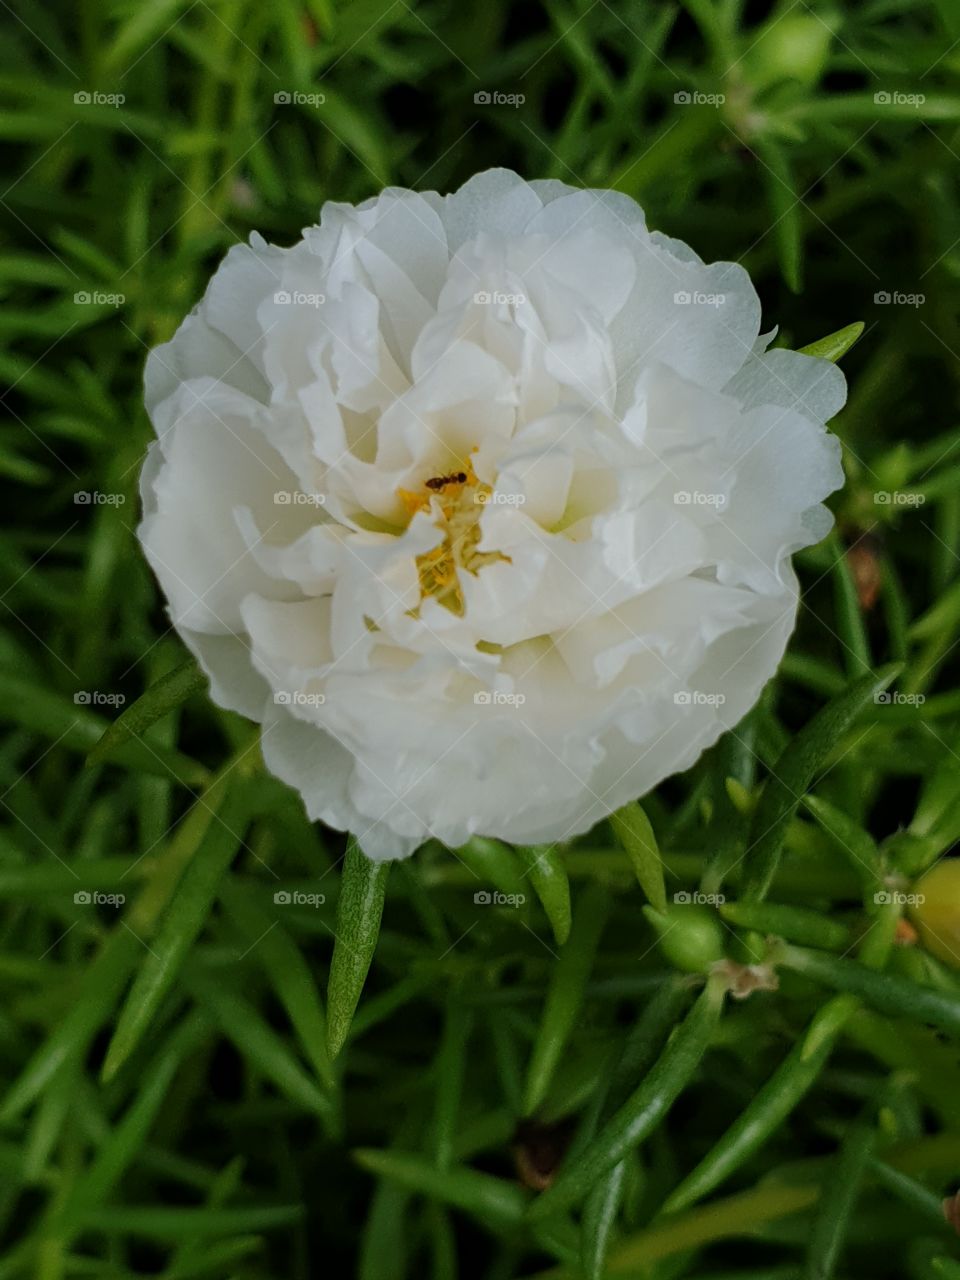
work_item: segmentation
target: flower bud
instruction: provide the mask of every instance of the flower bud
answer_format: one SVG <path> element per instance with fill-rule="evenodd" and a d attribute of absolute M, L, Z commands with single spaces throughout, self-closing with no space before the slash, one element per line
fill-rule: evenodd
<path fill-rule="evenodd" d="M 714 912 L 708 907 L 693 903 L 669 906 L 667 914 L 660 913 L 650 906 L 644 907 L 644 914 L 658 934 L 660 948 L 666 958 L 678 968 L 686 972 L 701 973 L 723 957 L 723 928 Z"/>
<path fill-rule="evenodd" d="M 833 35 L 834 17 L 828 15 L 826 21 L 808 12 L 778 17 L 768 22 L 744 59 L 750 83 L 756 88 L 763 88 L 783 79 L 792 79 L 810 87 L 820 80 L 825 68 Z"/>
<path fill-rule="evenodd" d="M 909 914 L 919 933 L 922 944 L 929 952 L 951 968 L 960 969 L 960 859 L 945 859 L 933 866 L 913 887 L 913 895 L 917 901 L 909 907 Z"/>

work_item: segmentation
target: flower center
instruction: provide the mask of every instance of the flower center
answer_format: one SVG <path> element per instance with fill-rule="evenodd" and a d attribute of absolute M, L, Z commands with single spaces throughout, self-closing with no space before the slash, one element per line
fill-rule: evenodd
<path fill-rule="evenodd" d="M 398 493 L 412 517 L 419 510 L 433 510 L 437 512 L 436 526 L 443 531 L 444 537 L 436 547 L 416 558 L 422 599 L 429 596 L 459 617 L 465 613 L 465 602 L 459 574 L 461 570 L 476 574 L 483 565 L 499 561 L 509 562 L 511 558 L 498 551 L 482 552 L 476 549 L 482 537 L 480 517 L 493 492 L 491 485 L 478 480 L 469 459 L 462 469 L 427 479 L 422 494 L 400 489 Z"/>

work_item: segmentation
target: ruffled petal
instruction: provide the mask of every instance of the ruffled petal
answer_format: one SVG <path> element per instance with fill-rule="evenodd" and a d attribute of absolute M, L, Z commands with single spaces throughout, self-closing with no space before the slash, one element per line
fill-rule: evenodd
<path fill-rule="evenodd" d="M 830 527 L 824 500 L 842 481 L 839 444 L 823 426 L 844 402 L 844 378 L 833 365 L 769 346 L 750 279 L 736 263 L 705 264 L 689 246 L 646 228 L 642 209 L 626 196 L 490 170 L 448 197 L 390 189 L 357 207 L 330 202 L 296 245 L 278 250 L 257 238 L 230 251 L 197 309 L 147 363 L 147 403 L 158 437 L 143 466 L 141 540 L 183 639 L 203 667 L 217 703 L 261 722 L 266 766 L 300 793 L 309 817 L 353 834 L 372 859 L 404 858 L 429 837 L 456 847 L 476 833 L 529 844 L 569 840 L 694 760 L 749 710 L 776 669 L 794 625 L 799 592 L 789 557 Z"/>

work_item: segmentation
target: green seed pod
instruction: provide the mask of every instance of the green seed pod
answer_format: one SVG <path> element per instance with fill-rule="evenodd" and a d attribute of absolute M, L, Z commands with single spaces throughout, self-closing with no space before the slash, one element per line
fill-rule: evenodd
<path fill-rule="evenodd" d="M 910 918 L 918 930 L 922 942 L 928 951 L 951 968 L 960 969 L 960 859 L 948 859 L 936 863 L 914 886 L 910 897 L 916 899 L 908 905 Z"/>
<path fill-rule="evenodd" d="M 828 13 L 826 20 L 812 14 L 803 13 L 781 16 L 768 22 L 754 41 L 744 59 L 748 78 L 754 88 L 763 88 L 782 79 L 794 79 L 808 86 L 816 85 L 825 70 L 834 30 L 837 24 L 836 16 Z"/>
<path fill-rule="evenodd" d="M 726 903 L 719 907 L 720 916 L 735 926 L 784 937 L 790 941 L 830 949 L 842 949 L 849 942 L 849 929 L 842 923 L 810 909 L 791 905 L 763 902 L 759 903 Z"/>
<path fill-rule="evenodd" d="M 685 972 L 702 973 L 708 970 L 712 964 L 724 957 L 724 931 L 714 911 L 706 906 L 691 902 L 673 903 L 666 913 L 661 913 L 648 906 L 643 908 L 644 915 L 658 933 L 660 949 L 669 961 Z"/>

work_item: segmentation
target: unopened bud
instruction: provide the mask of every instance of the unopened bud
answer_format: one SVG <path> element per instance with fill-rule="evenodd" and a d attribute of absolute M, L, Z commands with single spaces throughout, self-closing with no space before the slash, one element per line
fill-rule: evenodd
<path fill-rule="evenodd" d="M 644 914 L 659 935 L 659 946 L 665 957 L 678 968 L 686 972 L 703 973 L 724 956 L 723 929 L 713 909 L 690 901 L 669 907 L 665 915 L 648 906 L 644 908 Z"/>
<path fill-rule="evenodd" d="M 951 968 L 960 969 L 960 859 L 944 859 L 936 864 L 913 885 L 913 895 L 917 900 L 909 909 L 910 916 L 918 931 L 922 944 L 929 952 Z"/>

